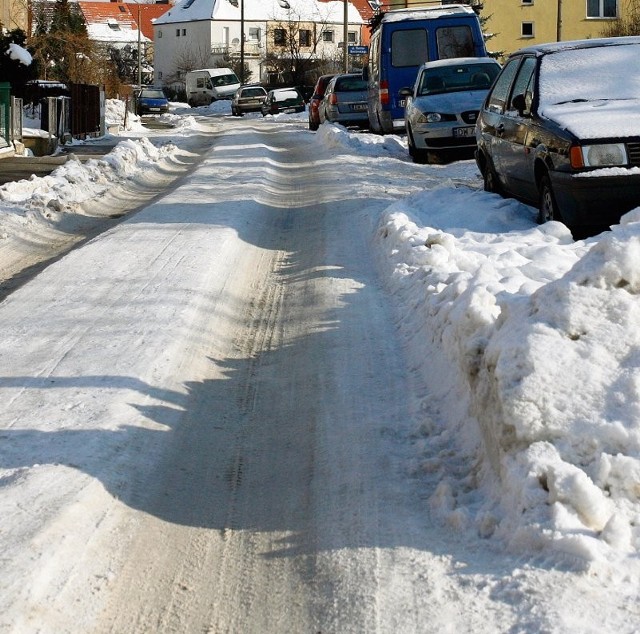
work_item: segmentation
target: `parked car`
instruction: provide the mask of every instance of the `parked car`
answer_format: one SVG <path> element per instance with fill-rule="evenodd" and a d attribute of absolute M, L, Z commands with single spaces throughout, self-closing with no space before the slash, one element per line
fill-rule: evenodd
<path fill-rule="evenodd" d="M 321 124 L 326 121 L 348 125 L 356 125 L 362 127 L 368 127 L 369 120 L 367 110 L 367 83 L 362 77 L 361 73 L 338 74 L 329 81 L 323 98 L 319 106 L 319 119 Z"/>
<path fill-rule="evenodd" d="M 261 107 L 261 111 L 264 116 L 271 114 L 304 112 L 305 108 L 305 103 L 303 98 L 296 88 L 290 87 L 270 90 Z"/>
<path fill-rule="evenodd" d="M 507 194 L 537 206 L 539 222 L 558 220 L 564 222 L 576 236 L 589 235 L 618 222 L 621 215 L 640 204 L 640 65 L 640 37 L 618 37 L 556 43 L 526 48 L 511 54 L 487 97 L 480 112 L 476 130 L 477 144 L 476 160 L 483 177 L 485 190 Z"/>
<path fill-rule="evenodd" d="M 235 92 L 231 102 L 231 112 L 233 116 L 241 116 L 245 113 L 250 112 L 260 112 L 262 104 L 267 96 L 267 91 L 261 86 L 250 85 L 246 86 L 242 86 Z"/>
<path fill-rule="evenodd" d="M 319 113 L 319 105 L 324 96 L 328 83 L 335 75 L 331 74 L 319 76 L 313 91 L 313 94 L 309 102 L 308 112 L 309 114 L 309 129 L 313 131 L 317 130 L 320 124 Z"/>
<path fill-rule="evenodd" d="M 169 102 L 160 88 L 144 88 L 136 95 L 136 111 L 138 115 L 153 114 L 159 114 L 168 112 L 169 108 Z"/>
<path fill-rule="evenodd" d="M 402 88 L 399 93 L 406 97 L 405 123 L 409 153 L 416 163 L 439 161 L 446 157 L 456 156 L 472 158 L 476 149 L 475 126 L 480 108 L 493 81 L 500 71 L 500 66 L 493 58 L 468 58 L 448 59 L 425 63 L 420 68 L 413 88 Z"/>

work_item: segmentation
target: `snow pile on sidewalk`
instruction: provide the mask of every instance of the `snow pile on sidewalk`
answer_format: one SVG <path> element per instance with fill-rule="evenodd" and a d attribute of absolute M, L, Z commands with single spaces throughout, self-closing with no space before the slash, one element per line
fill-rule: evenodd
<path fill-rule="evenodd" d="M 576 244 L 562 223 L 534 224 L 534 209 L 480 190 L 480 177 L 477 190 L 444 180 L 441 185 L 398 201 L 386 210 L 378 226 L 374 244 L 390 289 L 399 305 L 400 324 L 413 364 L 424 378 L 429 394 L 416 407 L 423 416 L 416 443 L 420 453 L 413 471 L 436 488 L 431 500 L 432 510 L 452 526 L 503 539 L 514 552 L 530 551 L 555 552 L 586 563 L 608 561 L 640 550 L 640 209 L 630 212 L 612 232 Z M 327 146 L 360 151 L 356 135 L 324 128 L 317 140 Z M 426 180 L 438 168 L 424 167 Z"/>
<path fill-rule="evenodd" d="M 494 533 L 507 541 L 514 550 L 551 548 L 590 561 L 609 559 L 614 551 L 636 551 L 640 545 L 640 368 L 640 308 L 637 299 L 640 288 L 640 214 L 629 214 L 613 232 L 589 243 L 574 243 L 564 226 L 554 222 L 534 229 L 518 204 L 480 191 L 442 187 L 400 202 L 387 210 L 375 240 L 386 266 L 390 286 L 405 306 L 402 327 L 433 391 L 433 411 L 457 411 L 457 417 L 436 421 L 434 439 L 441 435 L 468 449 L 468 458 L 479 462 L 460 476 L 427 448 L 422 469 L 440 472 L 440 485 L 433 500 L 436 510 L 454 524 L 467 526 L 488 537 Z M 484 483 L 488 498 L 478 500 L 474 488 Z M 479 479 L 470 489 L 470 477 Z"/>

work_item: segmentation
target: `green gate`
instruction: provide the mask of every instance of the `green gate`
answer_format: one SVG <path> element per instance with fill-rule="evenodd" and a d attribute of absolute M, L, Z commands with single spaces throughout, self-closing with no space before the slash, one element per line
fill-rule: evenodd
<path fill-rule="evenodd" d="M 10 84 L 7 82 L 0 82 L 0 149 L 10 145 L 11 127 L 10 89 Z"/>

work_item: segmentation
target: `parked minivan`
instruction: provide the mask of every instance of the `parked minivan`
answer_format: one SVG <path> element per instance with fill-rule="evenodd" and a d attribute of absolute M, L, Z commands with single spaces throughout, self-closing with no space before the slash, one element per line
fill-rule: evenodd
<path fill-rule="evenodd" d="M 478 16 L 470 6 L 453 4 L 425 8 L 393 10 L 379 14 L 373 21 L 368 66 L 364 68 L 363 75 L 368 83 L 368 113 L 370 129 L 378 133 L 389 133 L 403 129 L 405 125 L 404 116 L 405 97 L 399 93 L 402 88 L 414 85 L 419 67 L 425 62 L 460 57 L 485 57 L 487 53 Z"/>
<path fill-rule="evenodd" d="M 212 68 L 210 69 L 202 69 L 190 71 L 186 73 L 185 84 L 188 104 L 192 107 L 211 104 L 214 101 L 222 99 L 231 99 L 240 85 L 240 81 L 233 71 L 229 68 Z"/>

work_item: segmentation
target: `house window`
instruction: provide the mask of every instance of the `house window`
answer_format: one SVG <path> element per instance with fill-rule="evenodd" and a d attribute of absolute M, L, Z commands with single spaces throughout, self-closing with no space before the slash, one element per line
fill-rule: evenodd
<path fill-rule="evenodd" d="M 124 13 L 126 12 L 126 8 L 122 5 L 118 5 L 118 7 L 120 11 L 120 12 Z"/>
<path fill-rule="evenodd" d="M 158 30 L 158 38 L 162 38 L 162 30 Z"/>
<path fill-rule="evenodd" d="M 286 30 L 278 28 L 279 29 L 274 29 L 274 44 L 277 46 L 282 46 L 286 45 Z"/>
<path fill-rule="evenodd" d="M 521 0 L 521 4 L 524 5 L 532 5 L 534 4 L 534 0 Z"/>
<path fill-rule="evenodd" d="M 618 14 L 617 7 L 617 0 L 587 0 L 587 18 L 617 18 Z"/>
<path fill-rule="evenodd" d="M 176 37 L 180 37 L 180 29 L 176 29 Z"/>
<path fill-rule="evenodd" d="M 334 42 L 334 31 L 330 30 L 326 30 L 328 31 L 323 31 L 322 36 L 323 41 L 326 42 Z"/>
<path fill-rule="evenodd" d="M 182 36 L 186 36 L 186 29 L 182 29 Z"/>
<path fill-rule="evenodd" d="M 357 43 L 356 42 L 356 39 L 357 33 L 353 31 L 349 31 L 348 34 L 348 43 L 353 44 Z"/>
<path fill-rule="evenodd" d="M 534 22 L 522 22 L 521 27 L 521 36 L 524 38 L 534 38 Z"/>
<path fill-rule="evenodd" d="M 259 42 L 261 38 L 261 30 L 260 28 L 250 27 L 249 30 L 249 39 L 254 41 L 258 41 Z"/>
<path fill-rule="evenodd" d="M 311 31 L 306 29 L 301 29 L 299 33 L 299 43 L 301 47 L 311 47 Z"/>

